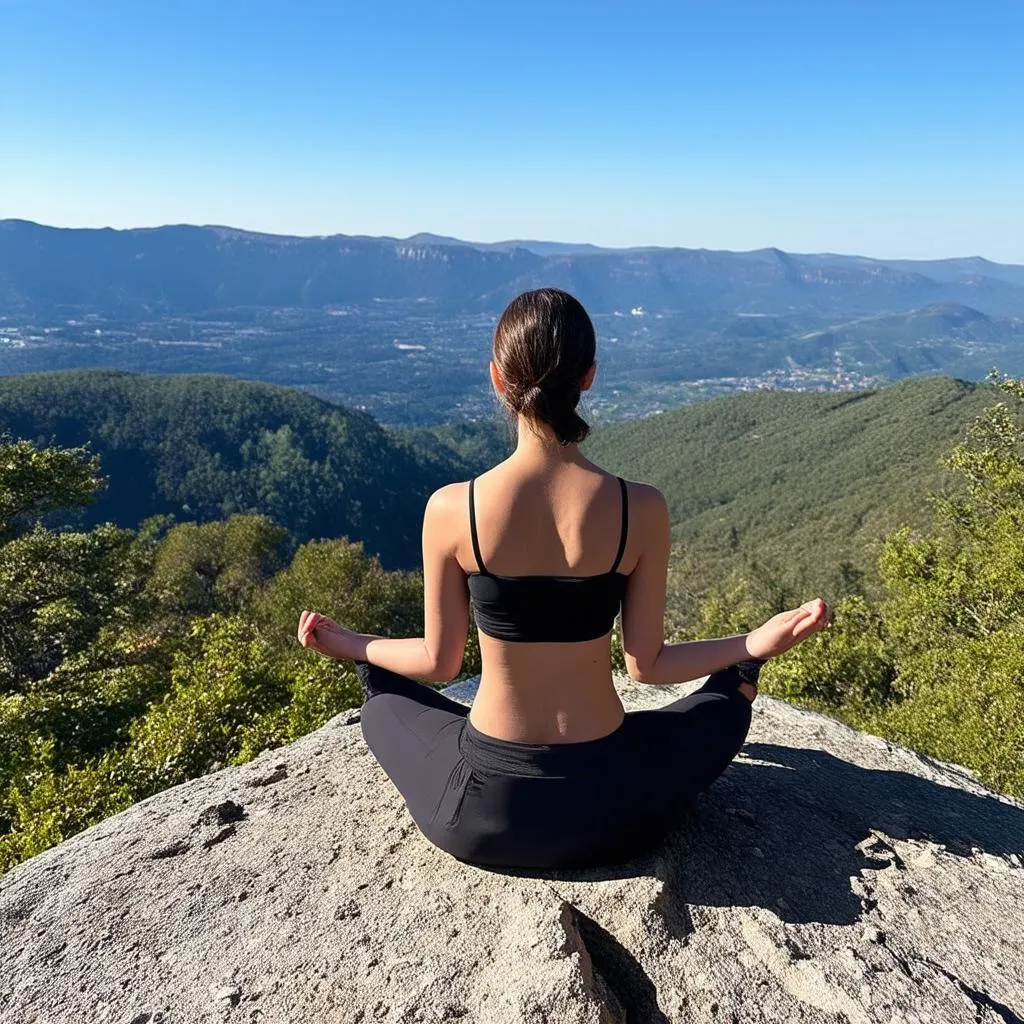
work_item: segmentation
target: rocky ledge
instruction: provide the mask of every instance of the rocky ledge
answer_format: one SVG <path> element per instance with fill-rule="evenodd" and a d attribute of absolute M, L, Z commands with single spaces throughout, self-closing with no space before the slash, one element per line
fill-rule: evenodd
<path fill-rule="evenodd" d="M 615 869 L 535 874 L 494 872 L 461 864 L 426 843 L 362 740 L 355 714 L 342 715 L 297 743 L 152 797 L 19 866 L 0 880 L 0 1022 L 200 1023 L 205 1022 L 546 1022 L 550 1024 L 696 1022 L 1017 1022 L 1024 1013 L 1024 808 L 985 790 L 964 769 L 935 762 L 812 713 L 760 697 L 747 747 L 658 854 Z M 675 698 L 683 688 L 623 684 L 619 686 L 627 707 L 651 707 Z"/>

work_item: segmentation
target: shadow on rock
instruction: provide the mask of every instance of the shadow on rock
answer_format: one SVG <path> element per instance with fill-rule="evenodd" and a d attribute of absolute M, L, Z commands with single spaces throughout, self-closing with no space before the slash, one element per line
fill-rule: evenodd
<path fill-rule="evenodd" d="M 591 881 L 654 875 L 665 883 L 658 910 L 677 936 L 691 930 L 690 911 L 699 906 L 761 906 L 789 922 L 855 923 L 866 908 L 851 886 L 851 876 L 901 863 L 898 852 L 884 840 L 926 840 L 964 858 L 980 852 L 1002 857 L 1024 854 L 1024 811 L 993 796 L 976 795 L 901 771 L 865 769 L 821 751 L 754 742 L 744 747 L 744 755 L 765 763 L 734 762 L 722 778 L 703 794 L 655 854 L 605 868 L 541 872 L 504 872 L 565 881 Z"/>

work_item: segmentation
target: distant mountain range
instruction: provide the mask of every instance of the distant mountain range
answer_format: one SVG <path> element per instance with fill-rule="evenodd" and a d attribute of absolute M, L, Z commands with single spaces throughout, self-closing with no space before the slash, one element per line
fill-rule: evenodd
<path fill-rule="evenodd" d="M 667 312 L 788 314 L 797 309 L 851 317 L 894 313 L 937 304 L 960 304 L 991 316 L 1024 315 L 1024 266 L 998 264 L 977 257 L 930 261 L 880 260 L 837 254 L 794 255 L 777 249 L 737 252 L 676 248 L 603 249 L 594 246 L 531 241 L 478 244 L 423 233 L 404 239 L 357 236 L 299 237 L 270 235 L 223 227 L 183 225 L 131 230 L 54 228 L 20 220 L 0 220 L 0 315 L 92 311 L 107 315 L 200 315 L 237 307 L 319 308 L 385 299 L 424 300 L 441 311 L 499 311 L 512 296 L 527 288 L 550 284 L 571 290 L 595 313 L 637 308 Z"/>

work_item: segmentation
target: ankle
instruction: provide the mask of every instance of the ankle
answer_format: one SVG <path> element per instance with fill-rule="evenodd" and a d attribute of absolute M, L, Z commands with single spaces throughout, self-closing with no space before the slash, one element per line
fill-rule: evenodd
<path fill-rule="evenodd" d="M 767 659 L 755 658 L 752 657 L 740 662 L 735 665 L 735 671 L 739 678 L 745 682 L 751 684 L 756 688 L 760 671 L 763 666 L 767 663 Z"/>

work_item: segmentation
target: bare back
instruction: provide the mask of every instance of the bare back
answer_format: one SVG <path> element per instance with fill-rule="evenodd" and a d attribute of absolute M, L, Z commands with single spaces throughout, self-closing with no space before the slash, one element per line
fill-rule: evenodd
<path fill-rule="evenodd" d="M 483 475 L 475 482 L 475 507 L 480 552 L 490 574 L 513 576 L 596 576 L 608 572 L 617 551 L 623 517 L 618 479 L 581 458 L 556 464 L 531 464 L 511 458 Z M 620 726 L 625 712 L 612 683 L 610 660 L 610 633 L 593 640 L 564 643 L 504 641 L 478 632 L 483 666 L 480 688 L 471 712 L 472 724 L 482 732 L 505 740 L 533 743 L 579 742 L 607 735 Z M 467 575 L 478 571 L 469 528 L 468 486 L 461 540 L 457 548 L 457 560 Z M 628 535 L 619 571 L 628 575 L 636 561 L 637 543 Z"/>

